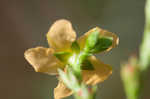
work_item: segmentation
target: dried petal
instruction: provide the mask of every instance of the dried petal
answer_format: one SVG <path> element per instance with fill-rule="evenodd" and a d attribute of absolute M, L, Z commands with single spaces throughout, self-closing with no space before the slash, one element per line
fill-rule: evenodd
<path fill-rule="evenodd" d="M 83 72 L 83 81 L 87 84 L 94 85 L 103 81 L 108 78 L 108 75 L 109 77 L 112 73 L 112 69 L 111 66 L 105 64 L 98 60 L 97 60 L 95 56 L 91 56 L 89 59 L 92 64 L 93 65 L 95 70 L 90 70 L 92 71 L 88 70 L 83 70 L 82 74 Z"/>
<path fill-rule="evenodd" d="M 72 25 L 70 21 L 63 19 L 59 20 L 57 20 L 51 27 L 47 34 L 47 37 L 49 45 L 57 51 L 64 51 L 69 49 L 73 41 L 75 41 L 76 37 L 76 34 L 72 27 Z"/>
<path fill-rule="evenodd" d="M 99 34 L 100 36 L 113 37 L 113 41 L 112 46 L 111 46 L 105 51 L 108 51 L 115 47 L 118 43 L 119 41 L 119 39 L 114 33 L 110 32 L 106 31 L 108 30 L 104 30 L 98 27 L 94 28 L 90 30 L 78 39 L 78 43 L 79 43 L 81 49 L 83 49 L 85 47 L 85 43 L 88 36 L 94 31 L 96 30 L 94 29 L 98 29 L 99 30 Z"/>
<path fill-rule="evenodd" d="M 27 50 L 26 52 L 25 50 L 25 54 L 24 54 L 27 61 L 32 65 L 36 72 L 41 72 L 49 74 L 56 74 L 57 72 L 57 68 L 62 68 L 63 66 L 63 64 L 53 55 L 54 51 L 52 48 L 36 47 L 37 48 L 32 48 Z"/>
<path fill-rule="evenodd" d="M 58 85 L 57 86 L 54 90 L 54 95 L 55 99 L 62 99 L 62 98 L 70 96 L 72 93 L 72 91 L 67 88 L 62 81 L 59 81 Z"/>

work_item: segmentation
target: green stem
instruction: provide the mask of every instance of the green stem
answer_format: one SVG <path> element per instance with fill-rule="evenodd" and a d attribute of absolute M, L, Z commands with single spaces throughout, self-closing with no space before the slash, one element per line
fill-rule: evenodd
<path fill-rule="evenodd" d="M 143 71 L 147 70 L 147 69 L 150 64 L 150 0 L 148 0 L 146 1 L 145 12 L 145 24 L 144 33 L 143 40 L 141 45 L 140 54 L 140 58 L 139 62 L 141 63 L 139 63 L 141 67 L 141 68 Z"/>
<path fill-rule="evenodd" d="M 88 53 L 84 51 L 82 52 L 81 52 L 75 56 L 78 56 L 74 58 L 77 58 L 75 60 L 77 61 L 74 61 L 73 65 L 72 63 L 72 67 L 75 68 L 73 69 L 77 71 L 74 71 L 75 73 L 76 80 L 77 78 L 80 84 L 81 90 L 82 90 L 81 93 L 83 95 L 79 95 L 79 92 L 75 92 L 74 96 L 75 96 L 76 99 L 95 99 L 95 97 L 94 92 L 90 92 L 88 86 L 84 83 L 82 81 L 82 74 L 81 67 L 82 63 L 86 58 L 87 60 L 88 54 Z"/>
<path fill-rule="evenodd" d="M 83 61 L 86 61 L 88 54 L 89 53 L 87 53 L 83 51 L 84 52 L 76 53 L 75 53 L 71 56 L 69 62 L 68 60 L 69 64 L 69 67 L 67 64 L 66 68 L 66 72 L 65 72 L 60 69 L 58 71 L 61 78 L 64 83 L 74 94 L 75 99 L 95 99 L 95 97 L 96 87 L 94 86 L 91 87 L 93 88 L 89 88 L 84 82 L 81 81 L 83 81 L 82 78 L 82 73 L 81 66 Z"/>
<path fill-rule="evenodd" d="M 127 71 L 126 73 L 126 68 L 124 68 L 123 69 L 122 74 L 122 78 L 124 85 L 126 93 L 128 99 L 138 99 L 140 98 L 143 86 L 143 83 L 146 76 L 147 71 L 150 65 L 150 0 L 148 0 L 146 1 L 145 10 L 145 24 L 143 38 L 140 48 L 139 56 L 139 60 L 135 57 L 134 59 L 137 61 L 133 61 L 133 60 L 128 62 L 127 66 L 124 67 L 130 67 L 130 68 L 127 68 L 128 69 L 128 73 Z M 130 71 L 130 69 L 131 68 L 133 68 L 134 71 Z"/>

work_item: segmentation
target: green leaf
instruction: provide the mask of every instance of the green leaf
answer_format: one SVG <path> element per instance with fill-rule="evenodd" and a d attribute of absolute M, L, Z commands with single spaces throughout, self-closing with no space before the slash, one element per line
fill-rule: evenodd
<path fill-rule="evenodd" d="M 94 48 L 97 42 L 98 42 L 99 34 L 99 30 L 96 29 L 96 30 L 92 32 L 89 36 L 86 41 L 85 48 L 86 51 L 88 51 Z"/>
<path fill-rule="evenodd" d="M 97 29 L 95 29 L 89 36 L 86 41 L 86 42 L 85 46 L 84 51 L 88 53 L 96 53 L 104 51 L 110 47 L 112 45 L 113 39 L 112 37 L 102 36 L 100 35 L 100 31 Z"/>
<path fill-rule="evenodd" d="M 66 62 L 71 55 L 71 53 L 69 52 L 58 52 L 54 53 L 54 57 L 55 55 L 60 61 L 65 62 Z"/>
<path fill-rule="evenodd" d="M 93 49 L 90 50 L 90 52 L 95 53 L 101 52 L 107 50 L 111 45 L 112 47 L 112 43 L 113 39 L 112 37 L 100 37 L 98 40 L 98 41 Z"/>
<path fill-rule="evenodd" d="M 72 43 L 71 48 L 73 52 L 78 52 L 76 53 L 80 52 L 80 48 L 78 43 L 76 41 Z"/>
<path fill-rule="evenodd" d="M 94 68 L 90 61 L 87 59 L 85 60 L 83 61 L 85 62 L 83 62 L 81 67 L 83 71 L 84 70 L 94 70 Z"/>

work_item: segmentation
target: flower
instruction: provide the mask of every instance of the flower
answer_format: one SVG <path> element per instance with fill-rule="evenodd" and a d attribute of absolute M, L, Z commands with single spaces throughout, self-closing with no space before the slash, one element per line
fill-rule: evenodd
<path fill-rule="evenodd" d="M 59 19 L 61 20 L 57 20 L 51 27 L 47 34 L 47 38 L 50 48 L 38 47 L 29 49 L 26 51 L 25 52 L 25 59 L 32 65 L 36 72 L 42 72 L 47 74 L 54 75 L 58 74 L 57 69 L 60 68 L 64 70 L 65 68 L 65 63 L 59 60 L 54 54 L 54 53 L 59 52 L 72 52 L 71 46 L 74 41 L 76 41 L 76 34 L 74 30 L 70 21 L 63 19 Z M 95 56 L 90 56 L 88 60 L 89 60 L 94 67 L 96 69 L 92 70 L 82 70 L 83 80 L 86 84 L 94 85 L 105 80 L 112 72 L 112 68 L 109 65 L 105 64 L 97 59 L 96 58 Z M 77 42 L 79 45 L 81 50 L 84 48 L 87 37 L 96 29 L 99 31 L 99 35 L 103 36 L 112 37 L 113 39 L 112 46 L 111 46 L 105 50 L 108 51 L 113 48 L 118 44 L 118 37 L 114 34 L 112 33 L 97 27 L 93 29 L 92 29 L 86 33 L 78 39 L 77 38 Z M 54 90 L 54 95 L 55 99 L 59 99 L 63 98 L 72 94 L 72 92 L 63 84 L 61 80 L 60 79 L 58 85 Z"/>

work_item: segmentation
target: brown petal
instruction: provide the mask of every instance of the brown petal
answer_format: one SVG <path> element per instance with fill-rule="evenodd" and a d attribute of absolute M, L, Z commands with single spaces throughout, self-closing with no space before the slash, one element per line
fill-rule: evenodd
<path fill-rule="evenodd" d="M 37 48 L 33 48 L 26 50 L 24 56 L 25 54 L 25 59 L 32 65 L 36 72 L 41 72 L 49 74 L 56 74 L 57 72 L 57 68 L 62 68 L 63 66 L 63 64 L 53 55 L 54 51 L 52 48 L 36 47 Z"/>
<path fill-rule="evenodd" d="M 71 90 L 70 90 L 66 87 L 62 81 L 59 81 L 58 85 L 57 86 L 54 90 L 54 95 L 55 99 L 60 99 L 70 96 L 72 94 Z"/>
<path fill-rule="evenodd" d="M 83 81 L 87 84 L 94 85 L 103 81 L 108 78 L 108 75 L 109 77 L 112 73 L 112 69 L 111 66 L 105 64 L 98 60 L 97 60 L 95 56 L 91 56 L 89 59 L 92 64 L 93 65 L 95 69 L 93 70 L 83 70 L 82 74 L 83 72 Z"/>
<path fill-rule="evenodd" d="M 47 38 L 49 45 L 57 51 L 68 50 L 70 47 L 73 41 L 75 41 L 76 37 L 76 34 L 72 27 L 72 25 L 70 21 L 63 19 L 59 20 L 57 20 L 51 27 L 47 34 Z"/>
<path fill-rule="evenodd" d="M 108 51 L 115 47 L 117 44 L 118 46 L 119 40 L 119 38 L 113 33 L 106 30 L 104 30 L 98 27 L 94 28 L 90 30 L 78 39 L 78 43 L 79 43 L 81 49 L 83 49 L 84 48 L 87 37 L 96 29 L 100 30 L 99 31 L 99 34 L 100 36 L 113 37 L 113 41 L 112 46 L 111 46 L 105 51 Z"/>

